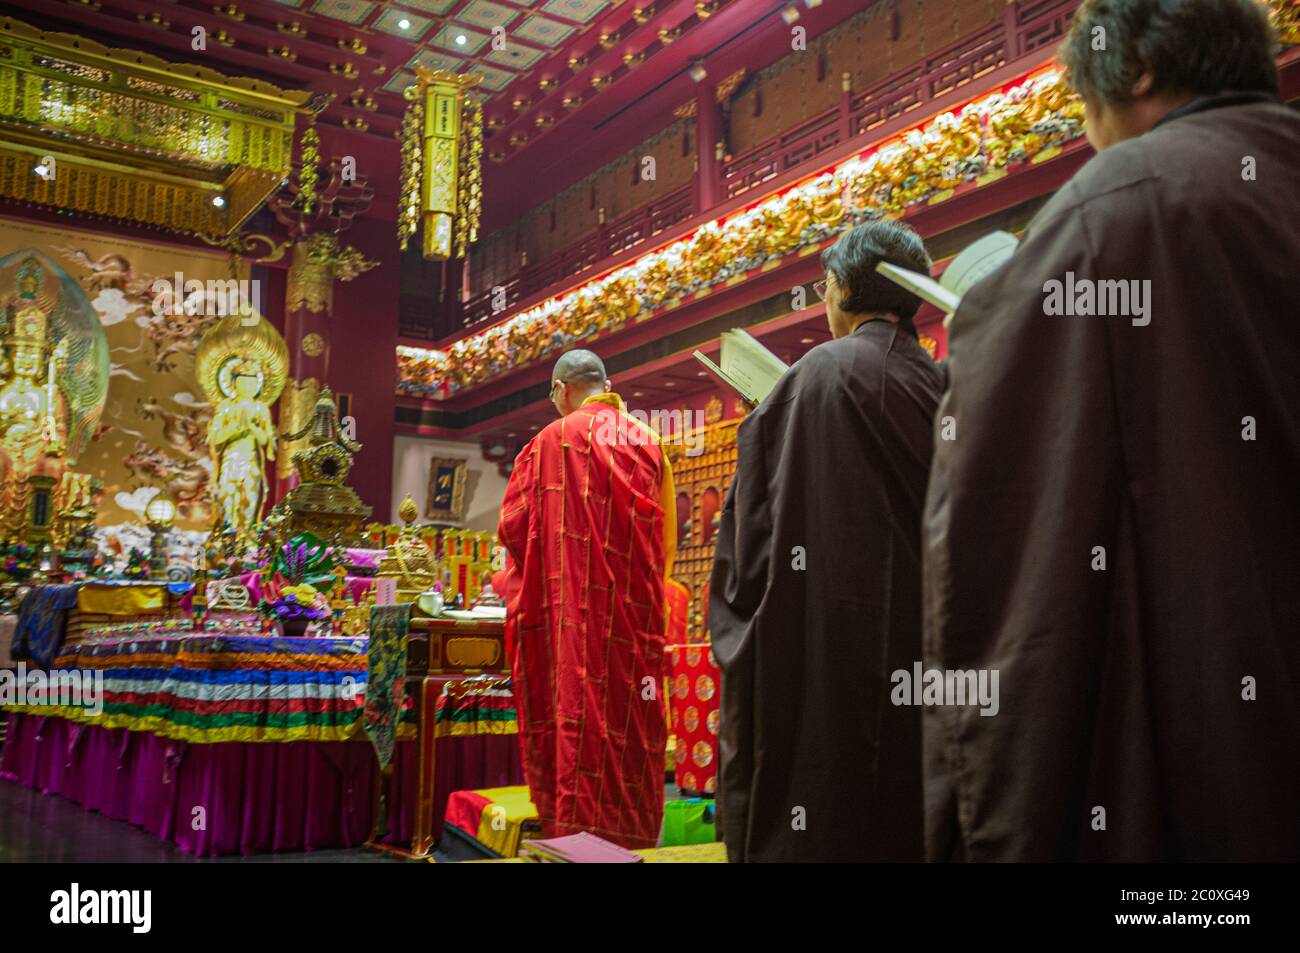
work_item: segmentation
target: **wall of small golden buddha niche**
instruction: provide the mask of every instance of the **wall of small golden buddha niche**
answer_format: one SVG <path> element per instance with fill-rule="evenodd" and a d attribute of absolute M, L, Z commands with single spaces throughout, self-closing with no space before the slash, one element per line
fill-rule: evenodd
<path fill-rule="evenodd" d="M 793 51 L 746 83 L 731 105 L 729 149 L 735 156 L 799 125 L 803 121 L 835 106 L 841 97 L 843 73 L 851 73 L 853 90 L 862 90 L 1003 16 L 1007 0 L 882 0 L 819 36 L 809 38 L 807 51 Z M 899 38 L 890 40 L 892 11 L 899 12 Z"/>
<path fill-rule="evenodd" d="M 641 208 L 690 183 L 693 175 L 694 120 L 677 120 L 636 147 L 523 214 L 513 222 L 482 239 L 473 250 L 470 263 L 472 287 L 476 293 L 510 277 L 519 270 L 520 252 L 526 252 L 528 263 L 536 263 L 595 232 L 602 206 L 608 223 L 631 211 Z M 654 158 L 654 179 L 642 178 L 642 159 L 648 155 Z"/>
<path fill-rule="evenodd" d="M 715 397 L 707 409 L 703 452 L 688 457 L 683 441 L 665 444 L 672 465 L 677 500 L 678 544 L 672 577 L 684 585 L 689 593 L 688 642 L 706 641 L 708 586 L 714 558 L 717 530 L 725 497 L 736 468 L 736 431 L 743 417 L 721 420 L 722 402 Z"/>

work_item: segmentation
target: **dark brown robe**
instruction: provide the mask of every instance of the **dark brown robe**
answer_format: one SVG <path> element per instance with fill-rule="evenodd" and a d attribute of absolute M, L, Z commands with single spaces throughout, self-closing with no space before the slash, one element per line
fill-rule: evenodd
<path fill-rule="evenodd" d="M 987 718 L 971 707 L 926 707 L 927 854 L 930 859 L 1168 861 L 1300 860 L 1300 231 L 1300 116 L 1263 96 L 1204 100 L 1167 117 L 1153 131 L 1094 156 L 1039 212 L 1010 263 L 970 291 L 951 326 L 951 385 L 937 416 L 953 418 L 955 440 L 937 439 L 925 520 L 926 667 L 999 671 L 1000 712 Z M 1151 282 L 1146 317 L 1045 315 L 1046 282 L 1080 278 Z"/>
<path fill-rule="evenodd" d="M 940 373 L 909 328 L 881 320 L 866 322 L 848 337 L 818 345 L 793 367 L 738 430 L 738 466 L 724 505 L 710 589 L 710 631 L 723 682 L 718 801 L 719 825 L 731 861 L 921 860 L 922 853 L 920 716 L 917 708 L 896 708 L 888 703 L 890 672 L 909 668 L 920 658 L 920 520 L 932 448 L 932 417 L 940 395 Z"/>

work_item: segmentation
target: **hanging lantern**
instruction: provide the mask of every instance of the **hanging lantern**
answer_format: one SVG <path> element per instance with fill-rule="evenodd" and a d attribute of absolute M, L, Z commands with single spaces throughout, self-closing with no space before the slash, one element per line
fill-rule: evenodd
<path fill-rule="evenodd" d="M 477 240 L 481 200 L 482 108 L 480 102 L 466 93 L 481 80 L 477 75 L 417 69 L 418 81 L 404 93 L 410 103 L 400 131 L 403 169 L 401 204 L 398 217 L 398 237 L 403 250 L 414 233 L 422 230 L 422 252 L 424 259 L 441 260 L 464 257 L 470 244 Z"/>

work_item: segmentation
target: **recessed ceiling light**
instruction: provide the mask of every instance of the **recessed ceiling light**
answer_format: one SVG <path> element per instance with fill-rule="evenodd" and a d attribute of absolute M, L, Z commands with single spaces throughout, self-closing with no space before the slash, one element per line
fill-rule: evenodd
<path fill-rule="evenodd" d="M 698 377 L 704 377 L 708 376 L 708 372 L 704 371 L 698 371 L 697 374 Z"/>
<path fill-rule="evenodd" d="M 459 34 L 455 36 L 455 41 L 457 45 L 465 45 L 467 42 L 467 37 L 463 34 Z"/>
<path fill-rule="evenodd" d="M 516 436 L 516 432 L 511 432 L 506 434 L 507 438 L 512 438 Z"/>
<path fill-rule="evenodd" d="M 792 25 L 798 21 L 800 16 L 799 9 L 792 3 L 785 5 L 781 12 L 782 19 L 786 22 L 787 25 Z"/>
<path fill-rule="evenodd" d="M 638 392 L 633 392 L 632 396 L 636 397 L 640 397 L 644 396 L 644 392 L 636 391 Z"/>
<path fill-rule="evenodd" d="M 47 179 L 49 177 L 50 171 L 49 167 L 45 163 L 40 163 L 34 167 L 35 173 L 43 179 Z"/>
<path fill-rule="evenodd" d="M 810 344 L 815 343 L 815 339 L 810 337 L 801 338 L 801 343 L 806 344 Z"/>
<path fill-rule="evenodd" d="M 212 205 L 218 208 L 224 208 L 226 201 L 223 196 L 217 195 L 212 198 Z"/>
<path fill-rule="evenodd" d="M 411 25 L 411 21 L 407 18 L 403 18 L 398 20 L 397 24 L 400 29 L 405 31 L 409 29 Z"/>
<path fill-rule="evenodd" d="M 666 387 L 673 387 L 677 384 L 676 383 L 675 381 L 666 381 L 665 384 Z"/>
<path fill-rule="evenodd" d="M 690 77 L 696 82 L 702 82 L 707 76 L 707 71 L 702 60 L 698 60 L 694 62 L 689 71 Z"/>

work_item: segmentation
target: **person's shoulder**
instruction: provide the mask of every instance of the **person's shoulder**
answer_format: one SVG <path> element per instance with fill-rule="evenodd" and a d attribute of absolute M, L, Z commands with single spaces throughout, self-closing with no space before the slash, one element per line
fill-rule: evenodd
<path fill-rule="evenodd" d="M 540 431 L 522 445 L 516 455 L 516 462 L 527 459 L 536 451 L 541 433 Z"/>
<path fill-rule="evenodd" d="M 837 386 L 846 367 L 852 364 L 856 345 L 847 337 L 822 342 L 814 346 L 792 365 L 773 391 L 773 396 L 780 395 L 788 399 L 811 391 Z"/>
<path fill-rule="evenodd" d="M 562 438 L 565 430 L 567 417 L 561 416 L 543 426 L 524 446 L 520 452 L 521 457 L 527 453 L 534 453 L 544 447 L 562 442 Z M 572 426 L 571 421 L 568 426 Z"/>
<path fill-rule="evenodd" d="M 1112 198 L 1117 194 L 1154 182 L 1159 177 L 1152 163 L 1148 146 L 1141 141 L 1144 137 L 1137 137 L 1117 144 L 1091 157 L 1061 188 L 1056 191 L 1034 218 L 1030 228 L 1039 229 L 1056 220 L 1067 217 L 1092 204 Z"/>
<path fill-rule="evenodd" d="M 879 327 L 872 327 L 865 333 L 855 333 L 821 343 L 813 347 L 791 367 L 772 394 L 775 403 L 801 398 L 818 397 L 827 393 L 860 387 L 863 382 L 877 379 L 888 358 L 891 326 L 887 328 L 882 322 Z"/>
<path fill-rule="evenodd" d="M 1139 136 L 1124 140 L 1091 157 L 1039 212 L 1034 221 L 1039 224 L 1086 206 L 1104 204 L 1110 213 L 1121 217 L 1146 215 L 1149 210 L 1141 204 L 1122 201 L 1122 193 L 1143 189 L 1176 191 L 1187 187 L 1187 180 L 1202 176 L 1225 155 L 1235 170 L 1242 155 L 1251 152 L 1250 145 L 1266 139 L 1300 144 L 1300 116 L 1278 102 L 1267 100 L 1210 109 L 1171 120 Z"/>
<path fill-rule="evenodd" d="M 812 347 L 794 366 L 800 369 L 802 374 L 810 380 L 822 381 L 827 378 L 827 372 L 849 368 L 866 353 L 881 353 L 882 350 L 870 335 L 854 333 L 843 337 L 823 342 Z"/>

